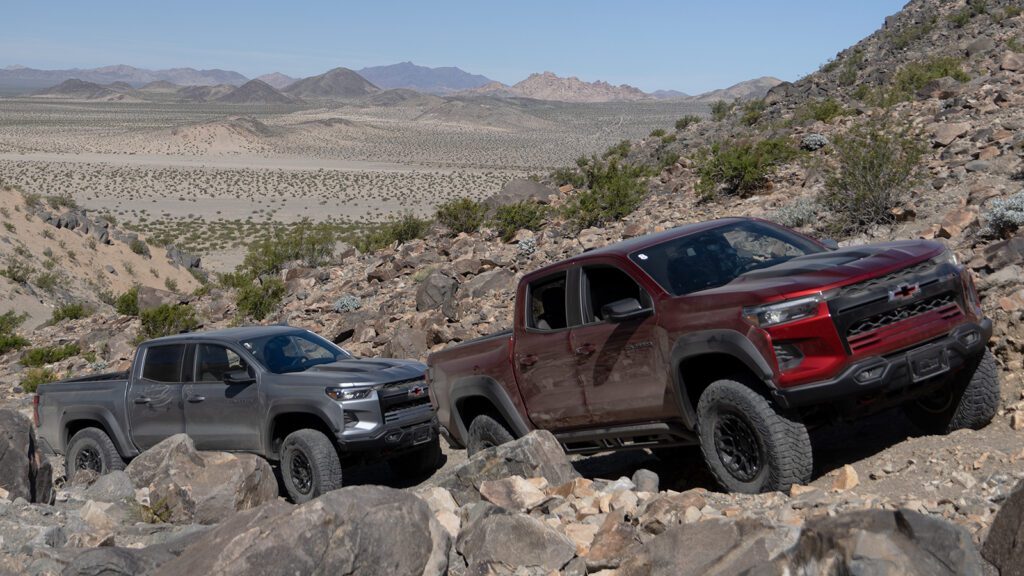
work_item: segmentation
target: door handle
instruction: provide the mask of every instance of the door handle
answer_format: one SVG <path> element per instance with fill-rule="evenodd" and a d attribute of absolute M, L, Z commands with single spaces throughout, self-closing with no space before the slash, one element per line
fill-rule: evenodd
<path fill-rule="evenodd" d="M 134 398 L 133 402 L 136 404 L 148 404 L 152 401 L 151 398 L 144 396 L 141 396 Z"/>
<path fill-rule="evenodd" d="M 538 356 L 531 354 L 523 355 L 518 358 L 520 365 L 525 366 L 531 366 L 535 365 L 538 361 Z"/>
<path fill-rule="evenodd" d="M 205 396 L 191 395 L 187 398 L 187 402 L 194 403 L 198 403 L 202 402 L 206 400 Z"/>
<path fill-rule="evenodd" d="M 575 352 L 577 355 L 586 356 L 592 355 L 596 350 L 595 345 L 589 343 L 585 343 L 575 349 Z"/>

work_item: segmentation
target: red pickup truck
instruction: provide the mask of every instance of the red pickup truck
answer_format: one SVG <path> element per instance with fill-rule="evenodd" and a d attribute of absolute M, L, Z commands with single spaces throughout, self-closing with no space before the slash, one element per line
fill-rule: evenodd
<path fill-rule="evenodd" d="M 473 453 L 541 428 L 552 431 L 568 453 L 587 453 L 630 448 L 662 448 L 698 444 L 712 473 L 726 490 L 746 492 L 781 490 L 812 479 L 812 453 L 808 428 L 839 419 L 854 418 L 901 405 L 913 422 L 932 434 L 986 426 L 995 415 L 1000 397 L 996 361 L 986 346 L 992 332 L 991 321 L 984 317 L 971 275 L 942 244 L 930 241 L 901 241 L 837 249 L 765 220 L 730 218 L 684 226 L 593 250 L 525 275 L 517 289 L 513 330 L 452 346 L 428 357 L 429 393 L 448 441 Z"/>

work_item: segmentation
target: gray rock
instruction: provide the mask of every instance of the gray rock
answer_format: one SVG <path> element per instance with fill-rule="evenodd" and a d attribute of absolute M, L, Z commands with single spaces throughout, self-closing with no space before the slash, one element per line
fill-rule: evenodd
<path fill-rule="evenodd" d="M 997 568 L 1002 576 L 1024 576 L 1024 481 L 1021 481 L 1005 501 L 996 516 L 990 529 L 982 550 L 982 556 Z"/>
<path fill-rule="evenodd" d="M 984 160 L 972 160 L 974 161 L 967 162 L 964 166 L 967 172 L 987 172 L 991 170 L 992 166 L 991 162 Z"/>
<path fill-rule="evenodd" d="M 200 540 L 186 548 L 177 561 L 164 564 L 152 574 L 161 576 L 217 574 L 224 576 L 258 574 L 341 574 L 442 575 L 447 569 L 450 538 L 423 501 L 408 492 L 377 486 L 357 486 L 338 490 L 299 506 L 276 502 L 236 515 L 204 534 Z"/>
<path fill-rule="evenodd" d="M 134 499 L 135 493 L 135 488 L 130 478 L 126 472 L 119 470 L 98 477 L 94 483 L 83 492 L 83 497 L 90 500 L 94 500 L 102 502 L 117 502 Z"/>
<path fill-rule="evenodd" d="M 181 301 L 181 297 L 173 292 L 156 288 L 139 285 L 137 291 L 137 302 L 139 310 L 146 310 L 158 307 L 165 304 L 179 304 Z"/>
<path fill-rule="evenodd" d="M 973 56 L 982 53 L 990 51 L 995 48 L 995 43 L 993 39 L 989 37 L 982 37 L 975 40 L 968 45 L 966 49 L 966 54 L 969 56 Z"/>
<path fill-rule="evenodd" d="M 551 195 L 557 194 L 557 190 L 530 179 L 521 178 L 509 181 L 499 193 L 486 199 L 484 204 L 494 207 L 526 201 L 546 203 Z"/>
<path fill-rule="evenodd" d="M 999 270 L 1010 265 L 1024 263 L 1024 237 L 1016 236 L 1015 237 L 988 245 L 983 250 L 983 254 L 988 265 L 995 270 Z"/>
<path fill-rule="evenodd" d="M 643 492 L 657 493 L 659 490 L 660 479 L 658 474 L 648 469 L 637 469 L 632 476 L 632 481 L 636 487 L 636 491 Z"/>
<path fill-rule="evenodd" d="M 13 410 L 1 409 L 0 414 L 0 487 L 9 492 L 8 499 L 13 500 L 22 497 L 25 501 L 49 504 L 53 500 L 52 469 L 48 458 L 39 450 L 34 430 L 28 418 Z"/>
<path fill-rule="evenodd" d="M 547 572 L 560 570 L 575 557 L 576 547 L 567 537 L 536 519 L 523 514 L 492 513 L 477 519 L 461 530 L 456 546 L 458 552 L 466 559 L 469 574 L 485 574 L 488 566 L 495 565 L 513 566 L 529 568 L 542 568 Z"/>
<path fill-rule="evenodd" d="M 264 459 L 253 454 L 197 451 L 191 439 L 186 434 L 177 434 L 162 441 L 133 460 L 125 470 L 135 488 L 149 488 L 151 506 L 161 503 L 169 509 L 171 523 L 188 523 L 211 524 L 219 522 L 238 511 L 246 510 L 277 499 L 278 487 L 273 471 Z"/>
<path fill-rule="evenodd" d="M 505 288 L 514 289 L 514 275 L 511 271 L 501 268 L 485 272 L 474 277 L 463 285 L 462 290 L 469 298 L 479 298 L 491 292 Z"/>
<path fill-rule="evenodd" d="M 448 489 L 460 506 L 480 500 L 479 487 L 485 480 L 498 480 L 517 475 L 525 478 L 544 477 L 551 486 L 559 486 L 579 476 L 554 436 L 549 431 L 537 430 L 515 441 L 484 450 L 448 472 L 434 478 L 430 483 Z"/>
<path fill-rule="evenodd" d="M 457 318 L 457 309 L 455 301 L 455 295 L 458 289 L 458 281 L 439 271 L 433 271 L 420 283 L 416 293 L 416 308 L 418 312 L 441 309 L 446 317 L 453 320 Z"/>

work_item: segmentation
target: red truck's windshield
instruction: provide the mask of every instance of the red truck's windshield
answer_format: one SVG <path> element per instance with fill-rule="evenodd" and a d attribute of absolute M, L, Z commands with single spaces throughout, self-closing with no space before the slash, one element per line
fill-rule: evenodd
<path fill-rule="evenodd" d="M 746 272 L 777 265 L 796 257 L 826 251 L 823 247 L 801 236 L 762 222 L 746 221 L 727 225 L 670 240 L 632 253 L 629 258 L 655 280 L 668 293 L 677 296 L 725 285 Z"/>

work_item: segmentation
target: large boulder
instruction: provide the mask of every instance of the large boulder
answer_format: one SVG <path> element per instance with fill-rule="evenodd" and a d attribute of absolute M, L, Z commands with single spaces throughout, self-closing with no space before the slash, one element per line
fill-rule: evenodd
<path fill-rule="evenodd" d="M 457 310 L 454 298 L 458 287 L 457 281 L 440 271 L 433 271 L 420 283 L 416 293 L 416 310 L 420 312 L 434 310 L 441 310 L 447 318 L 454 320 L 457 314 Z"/>
<path fill-rule="evenodd" d="M 515 286 L 515 276 L 510 270 L 499 268 L 481 273 L 465 283 L 462 290 L 470 299 L 478 299 L 491 292 L 506 288 L 512 290 Z"/>
<path fill-rule="evenodd" d="M 139 285 L 137 292 L 137 303 L 139 310 L 146 310 L 158 307 L 162 305 L 175 305 L 181 303 L 181 297 L 172 292 L 151 287 Z"/>
<path fill-rule="evenodd" d="M 164 564 L 153 574 L 164 576 L 215 574 L 223 576 L 258 574 L 336 574 L 441 575 L 447 572 L 450 538 L 424 501 L 408 492 L 377 486 L 357 486 L 337 490 L 299 506 L 276 502 L 234 516 L 205 534 L 199 541 L 185 549 L 178 560 Z"/>
<path fill-rule="evenodd" d="M 486 199 L 485 204 L 494 207 L 526 201 L 532 201 L 546 204 L 551 195 L 557 194 L 557 190 L 530 179 L 520 178 L 508 182 L 499 193 Z"/>
<path fill-rule="evenodd" d="M 191 439 L 186 434 L 178 434 L 164 440 L 134 459 L 125 470 L 136 489 L 148 488 L 150 505 L 156 512 L 169 512 L 171 522 L 213 524 L 236 512 L 253 508 L 277 498 L 278 486 L 272 469 L 264 459 L 251 454 L 197 451 Z"/>
<path fill-rule="evenodd" d="M 963 528 L 946 521 L 907 510 L 888 511 L 880 510 L 862 510 L 831 517 L 818 518 L 807 521 L 796 545 L 770 566 L 764 565 L 755 574 L 897 574 L 931 576 L 950 575 L 979 576 L 983 574 L 982 561 L 969 533 Z"/>
<path fill-rule="evenodd" d="M 536 430 L 517 440 L 481 451 L 465 462 L 432 480 L 433 484 L 447 489 L 461 506 L 481 499 L 480 488 L 484 482 L 500 480 L 513 476 L 528 478 L 543 477 L 552 486 L 559 486 L 579 477 L 579 473 L 575 470 L 554 436 L 548 431 Z"/>
<path fill-rule="evenodd" d="M 492 509 L 470 522 L 460 533 L 456 546 L 459 554 L 468 566 L 467 574 L 491 574 L 491 567 L 512 566 L 531 569 L 542 569 L 544 573 L 558 572 L 576 556 L 576 546 L 568 537 L 531 516 Z"/>
<path fill-rule="evenodd" d="M 1001 576 L 1024 576 L 1024 480 L 1017 485 L 1013 492 L 1002 505 L 990 529 L 981 554 L 1000 571 Z"/>
<path fill-rule="evenodd" d="M 12 500 L 20 497 L 30 502 L 49 503 L 53 501 L 52 469 L 49 461 L 39 449 L 32 424 L 28 418 L 12 410 L 2 409 L 0 413 L 0 488 L 7 493 L 6 498 Z"/>

